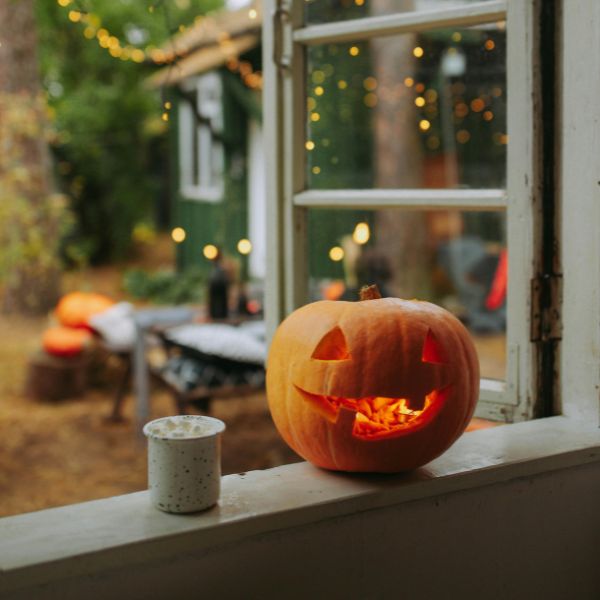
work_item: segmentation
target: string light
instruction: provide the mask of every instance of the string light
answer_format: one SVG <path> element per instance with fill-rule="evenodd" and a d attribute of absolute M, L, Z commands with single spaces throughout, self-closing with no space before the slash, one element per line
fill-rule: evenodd
<path fill-rule="evenodd" d="M 339 246 L 333 246 L 329 251 L 329 257 L 332 261 L 337 262 L 341 261 L 344 257 L 345 254 L 343 249 Z"/>
<path fill-rule="evenodd" d="M 322 96 L 324 93 L 324 88 L 321 86 L 317 86 L 314 91 L 315 95 L 318 96 Z"/>
<path fill-rule="evenodd" d="M 459 143 L 463 144 L 467 143 L 470 139 L 470 134 L 467 130 L 463 129 L 460 129 L 456 134 L 456 138 Z"/>
<path fill-rule="evenodd" d="M 477 98 L 473 100 L 472 100 L 470 104 L 471 110 L 474 112 L 481 112 L 485 107 L 485 103 L 481 98 Z"/>
<path fill-rule="evenodd" d="M 489 51 L 493 50 L 495 47 L 495 43 L 492 39 L 488 39 L 484 44 L 485 49 Z"/>
<path fill-rule="evenodd" d="M 248 255 L 251 253 L 252 249 L 252 245 L 249 239 L 244 238 L 238 241 L 237 248 L 238 252 L 243 255 Z"/>
<path fill-rule="evenodd" d="M 355 227 L 352 237 L 355 243 L 362 245 L 366 244 L 370 238 L 370 229 L 369 225 L 365 222 L 359 222 Z"/>
<path fill-rule="evenodd" d="M 310 151 L 314 150 L 315 146 L 315 143 L 312 141 L 310 140 L 306 142 L 305 145 L 306 150 Z"/>
<path fill-rule="evenodd" d="M 423 96 L 419 96 L 415 98 L 414 102 L 417 107 L 423 107 L 425 104 L 425 98 L 421 97 Z"/>
<path fill-rule="evenodd" d="M 404 84 L 405 86 L 410 88 L 411 87 L 414 85 L 414 79 L 411 77 L 406 77 L 404 80 Z"/>
<path fill-rule="evenodd" d="M 345 90 L 348 86 L 347 82 L 344 80 L 339 80 L 337 84 L 338 88 L 341 90 Z"/>
<path fill-rule="evenodd" d="M 174 242 L 178 243 L 182 243 L 186 238 L 186 231 L 181 227 L 177 227 L 172 230 L 171 235 L 172 238 Z"/>
<path fill-rule="evenodd" d="M 206 244 L 203 249 L 203 256 L 209 260 L 214 260 L 218 255 L 218 249 L 215 245 L 211 244 Z"/>
<path fill-rule="evenodd" d="M 483 113 L 483 118 L 484 120 L 489 122 L 489 121 L 493 120 L 494 116 L 493 112 L 488 110 Z"/>
<path fill-rule="evenodd" d="M 419 123 L 419 127 L 422 131 L 426 131 L 430 129 L 431 125 L 431 124 L 428 120 L 424 119 L 422 119 Z"/>
<path fill-rule="evenodd" d="M 141 49 L 129 44 L 122 43 L 117 36 L 112 35 L 105 27 L 101 27 L 102 21 L 98 15 L 90 12 L 82 12 L 78 10 L 69 10 L 67 16 L 71 22 L 84 24 L 83 36 L 90 40 L 96 38 L 100 46 L 105 49 L 114 58 L 126 61 L 130 60 L 136 63 L 150 61 L 157 65 L 172 64 L 189 54 L 189 50 L 172 50 L 166 51 L 151 46 Z M 246 61 L 239 61 L 235 56 L 231 56 L 225 65 L 233 72 L 238 72 L 244 84 L 251 89 L 262 89 L 262 71 L 254 71 L 251 64 Z M 224 53 L 231 55 L 231 36 L 223 30 L 216 38 Z M 59 6 L 66 8 L 73 4 L 73 0 L 56 0 Z M 250 9 L 247 16 L 254 21 L 258 16 L 257 9 Z M 147 8 L 150 13 L 155 13 L 155 5 L 151 5 Z M 182 32 L 188 30 L 186 26 L 182 24 L 177 29 Z M 197 17 L 194 24 L 202 23 L 203 18 Z M 246 67 L 244 73 L 239 67 Z"/>
<path fill-rule="evenodd" d="M 363 84 L 364 88 L 368 91 L 374 91 L 377 87 L 378 83 L 375 77 L 370 76 L 366 78 L 363 82 Z"/>
<path fill-rule="evenodd" d="M 360 49 L 356 46 L 351 46 L 349 50 L 349 54 L 354 57 L 358 56 L 360 52 Z"/>
<path fill-rule="evenodd" d="M 424 51 L 422 47 L 416 46 L 418 47 L 413 48 L 413 54 L 416 58 L 420 58 L 424 55 Z"/>

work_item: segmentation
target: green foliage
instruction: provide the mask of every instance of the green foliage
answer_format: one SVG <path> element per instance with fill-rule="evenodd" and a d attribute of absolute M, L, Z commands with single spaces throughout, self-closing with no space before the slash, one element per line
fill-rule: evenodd
<path fill-rule="evenodd" d="M 111 56 L 108 50 L 100 46 L 97 32 L 104 28 L 123 45 L 148 52 L 161 45 L 181 24 L 190 24 L 196 16 L 219 7 L 221 0 L 177 0 L 173 2 L 153 2 L 138 0 L 81 0 L 63 8 L 53 1 L 39 0 L 36 6 L 40 36 L 40 57 L 44 83 L 51 106 L 55 112 L 58 136 L 53 147 L 57 169 L 57 177 L 64 191 L 71 197 L 78 227 L 70 240 L 75 256 L 87 256 L 94 262 L 123 257 L 130 245 L 132 231 L 138 221 L 146 221 L 164 190 L 164 162 L 167 158 L 166 123 L 161 120 L 163 109 L 159 94 L 144 87 L 144 80 L 156 69 L 151 65 Z M 80 22 L 71 22 L 68 11 L 77 9 L 84 14 Z"/>
<path fill-rule="evenodd" d="M 43 154 L 45 140 L 51 140 L 54 134 L 47 120 L 47 106 L 42 98 L 34 98 L 25 93 L 21 94 L 0 94 L 0 137 L 2 144 L 0 155 L 0 286 L 4 291 L 3 308 L 7 310 L 17 309 L 27 312 L 39 312 L 48 308 L 55 300 L 58 289 L 56 276 L 60 268 L 59 252 L 61 241 L 73 223 L 66 198 L 58 193 L 46 198 L 46 191 Z M 31 160 L 37 156 L 39 161 Z"/>
<path fill-rule="evenodd" d="M 123 282 L 126 292 L 134 298 L 147 301 L 156 304 L 170 304 L 177 305 L 187 303 L 199 303 L 203 301 L 206 282 L 204 273 L 199 268 L 189 268 L 180 272 L 164 271 L 150 272 L 139 269 L 130 270 L 125 273 Z"/>

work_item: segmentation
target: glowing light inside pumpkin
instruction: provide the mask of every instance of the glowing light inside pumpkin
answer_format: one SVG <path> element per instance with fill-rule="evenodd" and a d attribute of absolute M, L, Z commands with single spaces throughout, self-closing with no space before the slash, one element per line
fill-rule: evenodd
<path fill-rule="evenodd" d="M 355 414 L 352 430 L 353 436 L 365 439 L 372 439 L 397 435 L 425 424 L 432 420 L 446 400 L 451 388 L 447 387 L 440 390 L 435 390 L 426 396 L 422 408 L 418 409 L 412 407 L 415 403 L 405 398 L 367 397 L 356 399 L 312 394 L 296 386 L 299 393 L 313 406 L 314 410 L 331 422 L 335 422 L 339 419 L 341 409 L 347 409 Z"/>
<path fill-rule="evenodd" d="M 339 419 L 341 409 L 347 409 L 355 414 L 352 433 L 355 437 L 369 439 L 392 436 L 430 421 L 445 402 L 451 388 L 447 386 L 441 389 L 435 389 L 423 397 L 410 399 L 373 396 L 358 398 L 350 398 L 310 393 L 298 386 L 295 386 L 301 396 L 313 406 L 314 410 L 333 423 Z M 352 358 L 343 330 L 338 326 L 327 332 L 320 341 L 311 356 L 313 360 L 333 362 L 351 360 Z M 422 363 L 447 364 L 447 358 L 441 346 L 430 329 L 426 332 L 421 358 Z"/>

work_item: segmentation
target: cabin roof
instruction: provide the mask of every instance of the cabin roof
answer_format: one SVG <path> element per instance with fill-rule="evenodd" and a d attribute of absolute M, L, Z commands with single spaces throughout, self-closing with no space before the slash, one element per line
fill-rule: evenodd
<path fill-rule="evenodd" d="M 170 38 L 161 49 L 164 55 L 163 67 L 150 77 L 148 82 L 151 87 L 157 87 L 176 84 L 190 76 L 200 74 L 223 65 L 242 54 L 254 48 L 260 43 L 261 29 L 263 17 L 261 0 L 257 0 L 242 9 L 232 11 L 224 10 L 198 18 L 194 25 Z"/>

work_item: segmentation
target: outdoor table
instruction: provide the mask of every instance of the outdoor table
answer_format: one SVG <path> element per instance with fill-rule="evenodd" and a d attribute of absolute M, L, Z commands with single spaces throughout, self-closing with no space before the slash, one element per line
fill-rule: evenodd
<path fill-rule="evenodd" d="M 133 384 L 135 399 L 135 427 L 137 435 L 143 438 L 142 428 L 149 419 L 150 415 L 149 395 L 149 370 L 146 358 L 146 340 L 148 332 L 154 327 L 166 327 L 192 321 L 196 313 L 190 307 L 170 307 L 166 308 L 137 310 L 134 314 L 135 328 L 135 342 L 133 352 Z"/>

